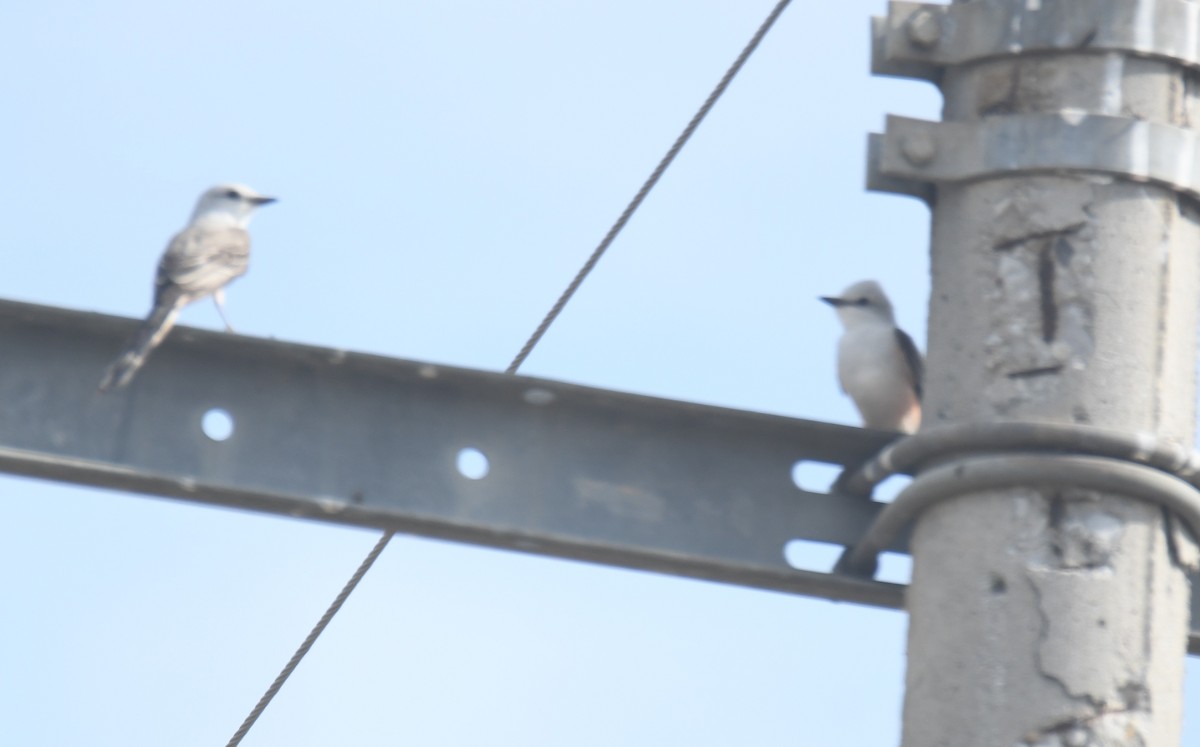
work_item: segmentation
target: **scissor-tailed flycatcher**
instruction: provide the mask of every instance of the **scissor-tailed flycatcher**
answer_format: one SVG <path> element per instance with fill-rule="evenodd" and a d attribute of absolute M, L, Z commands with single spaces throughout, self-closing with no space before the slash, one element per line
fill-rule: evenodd
<path fill-rule="evenodd" d="M 866 427 L 914 433 L 920 425 L 924 367 L 921 355 L 910 337 L 895 325 L 892 305 L 879 284 L 871 279 L 850 285 L 839 297 L 820 297 L 834 307 L 844 328 L 838 347 L 838 376 L 841 387 L 855 402 Z"/>
<path fill-rule="evenodd" d="M 108 368 L 99 386 L 100 391 L 121 387 L 129 383 L 149 354 L 166 336 L 184 306 L 211 294 L 228 331 L 233 331 L 224 312 L 224 286 L 247 271 L 251 239 L 246 229 L 255 208 L 276 201 L 242 185 L 227 184 L 212 187 L 200 196 L 188 225 L 171 239 L 158 265 L 152 310 L 131 338 L 123 352 Z"/>

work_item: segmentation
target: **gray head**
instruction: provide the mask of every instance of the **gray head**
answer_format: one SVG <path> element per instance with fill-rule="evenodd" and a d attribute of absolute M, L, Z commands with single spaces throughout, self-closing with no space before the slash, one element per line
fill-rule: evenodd
<path fill-rule="evenodd" d="M 864 322 L 881 322 L 894 325 L 894 317 L 892 305 L 880 285 L 875 280 L 865 280 L 850 285 L 838 297 L 821 297 L 822 300 L 835 308 L 842 323 L 846 328 Z"/>
<path fill-rule="evenodd" d="M 247 225 L 253 212 L 259 207 L 276 201 L 276 198 L 265 196 L 244 185 L 236 184 L 220 184 L 205 191 L 200 197 L 191 218 L 192 224 L 199 220 L 231 223 L 243 227 Z"/>

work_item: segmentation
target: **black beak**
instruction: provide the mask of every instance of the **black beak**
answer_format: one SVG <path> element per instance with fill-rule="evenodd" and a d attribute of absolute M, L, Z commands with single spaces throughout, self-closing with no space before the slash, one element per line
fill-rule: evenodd
<path fill-rule="evenodd" d="M 837 297 L 829 297 L 823 296 L 818 298 L 819 300 L 836 308 L 844 306 L 849 303 L 844 299 Z"/>
<path fill-rule="evenodd" d="M 248 197 L 247 200 L 256 206 L 262 206 L 277 202 L 277 198 L 265 196 L 257 196 L 253 197 Z"/>

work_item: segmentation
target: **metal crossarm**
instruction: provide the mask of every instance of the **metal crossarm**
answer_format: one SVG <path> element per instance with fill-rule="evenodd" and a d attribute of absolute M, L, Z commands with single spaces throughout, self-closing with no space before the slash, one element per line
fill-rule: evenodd
<path fill-rule="evenodd" d="M 783 550 L 794 539 L 848 546 L 861 537 L 881 505 L 863 498 L 803 491 L 792 482 L 792 467 L 801 460 L 857 466 L 884 447 L 895 436 L 863 429 L 627 394 L 545 380 L 400 360 L 184 328 L 175 329 L 128 391 L 97 393 L 98 375 L 134 325 L 135 320 L 0 300 L 0 347 L 6 354 L 0 373 L 0 471 L 67 482 L 387 530 L 891 608 L 903 606 L 902 585 L 791 568 Z M 200 424 L 214 408 L 229 413 L 234 431 L 222 442 L 208 437 Z M 455 465 L 464 448 L 481 451 L 488 463 L 485 477 L 470 480 Z M 890 549 L 903 552 L 908 538 L 901 536 Z"/>
<path fill-rule="evenodd" d="M 0 301 L 0 346 L 7 360 L 0 373 L 0 470 L 52 479 L 370 527 L 891 606 L 901 601 L 897 586 L 851 583 L 791 569 L 784 560 L 784 545 L 796 538 L 842 545 L 854 541 L 878 510 L 874 503 L 800 491 L 791 480 L 792 466 L 801 459 L 850 465 L 867 459 L 890 439 L 889 434 L 625 394 L 550 381 L 377 357 L 184 328 L 176 329 L 127 392 L 96 393 L 98 376 L 133 324 L 132 320 Z M 234 421 L 232 437 L 218 443 L 203 433 L 201 419 L 212 409 L 226 410 Z M 479 449 L 489 462 L 486 478 L 469 480 L 455 468 L 462 449 Z"/>

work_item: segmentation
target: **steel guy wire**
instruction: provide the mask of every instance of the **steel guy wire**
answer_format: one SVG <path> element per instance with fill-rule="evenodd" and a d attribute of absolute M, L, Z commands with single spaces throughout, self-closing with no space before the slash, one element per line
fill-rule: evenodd
<path fill-rule="evenodd" d="M 779 0 L 767 17 L 624 210 L 599 244 L 506 369 L 505 374 L 515 374 L 531 352 L 638 208 L 768 32 L 791 0 Z M 300 646 L 229 741 L 226 747 L 237 747 L 367 572 L 396 533 L 389 531 L 384 533 Z"/>
<path fill-rule="evenodd" d="M 531 352 L 638 208 L 740 70 L 791 0 L 780 0 L 661 160 L 573 279 L 557 300 L 505 371 L 509 374 L 515 374 Z"/>
<path fill-rule="evenodd" d="M 385 532 L 342 589 L 329 607 L 296 651 L 229 741 L 226 747 L 235 747 L 239 744 L 321 634 L 396 533 L 389 531 Z"/>

